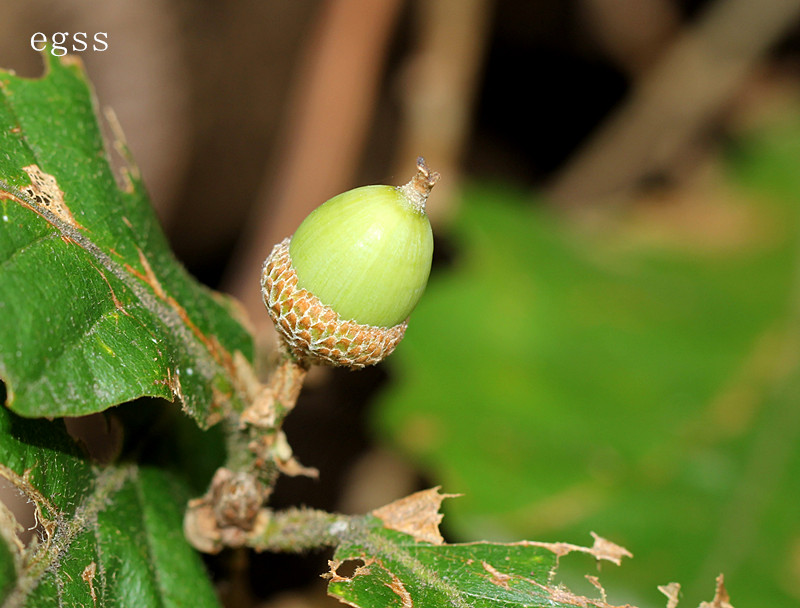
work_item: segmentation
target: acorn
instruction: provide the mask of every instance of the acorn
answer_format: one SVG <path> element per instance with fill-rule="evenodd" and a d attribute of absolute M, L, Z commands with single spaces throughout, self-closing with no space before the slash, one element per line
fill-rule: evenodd
<path fill-rule="evenodd" d="M 303 363 L 342 366 L 357 369 L 377 363 L 389 355 L 404 336 L 408 318 L 424 291 L 430 272 L 433 247 L 432 231 L 425 209 L 428 196 L 440 175 L 429 170 L 423 158 L 418 158 L 416 175 L 404 186 L 396 187 L 380 185 L 359 187 L 331 198 L 308 215 L 293 235 L 276 245 L 264 263 L 261 282 L 263 300 L 269 314 L 290 352 Z"/>

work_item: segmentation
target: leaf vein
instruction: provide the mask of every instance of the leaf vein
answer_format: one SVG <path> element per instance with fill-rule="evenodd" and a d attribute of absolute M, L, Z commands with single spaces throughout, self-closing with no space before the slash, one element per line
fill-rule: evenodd
<path fill-rule="evenodd" d="M 90 523 L 95 521 L 98 513 L 106 506 L 111 495 L 120 489 L 126 481 L 130 479 L 134 471 L 133 467 L 113 467 L 101 471 L 96 477 L 94 487 L 84 497 L 77 507 L 71 519 L 58 518 L 55 531 L 50 541 L 37 546 L 27 557 L 26 561 L 19 573 L 16 585 L 3 604 L 3 608 L 19 608 L 24 605 L 26 599 L 36 588 L 45 574 L 57 566 L 59 560 L 68 550 L 73 541 Z"/>

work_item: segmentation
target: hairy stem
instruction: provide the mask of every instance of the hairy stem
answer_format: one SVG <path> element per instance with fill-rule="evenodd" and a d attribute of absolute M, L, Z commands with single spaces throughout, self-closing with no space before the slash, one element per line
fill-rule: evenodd
<path fill-rule="evenodd" d="M 309 367 L 292 356 L 287 349 L 282 348 L 279 359 L 265 385 L 255 380 L 248 383 L 247 397 L 249 404 L 240 416 L 234 415 L 226 421 L 227 449 L 228 453 L 225 466 L 218 469 L 205 495 L 189 502 L 184 526 L 187 537 L 198 550 L 214 553 L 226 546 L 243 546 L 261 514 L 268 512 L 263 509 L 281 472 L 291 475 L 315 475 L 317 471 L 302 467 L 294 458 L 281 428 L 285 419 L 296 403 Z"/>
<path fill-rule="evenodd" d="M 262 515 L 261 525 L 257 525 L 246 544 L 257 551 L 298 552 L 336 546 L 348 537 L 352 537 L 354 530 L 361 528 L 362 517 L 350 516 L 311 509 L 293 508 L 287 510 L 274 512 L 265 510 Z"/>

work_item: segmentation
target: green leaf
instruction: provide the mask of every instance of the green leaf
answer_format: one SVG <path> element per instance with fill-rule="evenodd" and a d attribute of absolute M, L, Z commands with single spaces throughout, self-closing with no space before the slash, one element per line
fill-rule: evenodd
<path fill-rule="evenodd" d="M 574 595 L 554 581 L 559 556 L 574 550 L 594 552 L 590 549 L 563 544 L 553 545 L 525 542 L 502 544 L 484 542 L 463 544 L 434 544 L 417 541 L 411 536 L 384 527 L 380 520 L 372 517 L 368 529 L 361 533 L 362 541 L 344 543 L 337 548 L 330 567 L 328 593 L 350 605 L 362 608 L 397 608 L 446 606 L 455 608 L 530 607 L 564 607 L 593 604 L 585 598 Z"/>
<path fill-rule="evenodd" d="M 733 596 L 744 605 L 796 606 L 796 571 L 785 565 L 795 555 L 800 529 L 796 506 L 799 500 L 800 368 L 794 355 L 800 348 L 798 293 L 800 117 L 789 123 L 739 143 L 728 169 L 734 178 L 702 193 L 684 207 L 643 205 L 628 217 L 591 215 L 601 228 L 572 225 L 562 217 L 532 206 L 528 195 L 495 186 L 472 186 L 454 227 L 455 264 L 434 274 L 396 354 L 389 360 L 396 380 L 375 409 L 381 434 L 415 460 L 430 478 L 465 497 L 447 506 L 448 529 L 457 538 L 578 538 L 590 529 L 624 542 L 637 556 L 625 571 L 603 576 L 608 588 L 624 584 L 632 604 L 668 580 L 681 581 L 688 605 L 697 605 L 710 579 L 724 571 Z"/>
<path fill-rule="evenodd" d="M 7 383 L 8 407 L 25 416 L 83 415 L 146 395 L 180 401 L 187 412 L 203 427 L 212 422 L 224 409 L 237 406 L 234 363 L 238 353 L 252 360 L 252 338 L 235 318 L 233 303 L 193 280 L 172 256 L 135 168 L 122 171 L 117 181 L 94 114 L 94 99 L 79 63 L 47 55 L 47 73 L 40 79 L 28 80 L 0 70 L 0 304 L 0 377 Z"/>
<path fill-rule="evenodd" d="M 188 495 L 182 485 L 160 470 L 129 465 L 98 467 L 89 465 L 65 430 L 63 422 L 23 419 L 2 408 L 0 415 L 0 478 L 13 485 L 37 512 L 36 537 L 24 548 L 9 532 L 14 517 L 0 504 L 3 538 L 0 542 L 0 600 L 6 606 L 39 608 L 69 606 L 113 606 L 216 607 L 218 603 L 199 556 L 186 542 L 182 529 L 183 506 Z"/>

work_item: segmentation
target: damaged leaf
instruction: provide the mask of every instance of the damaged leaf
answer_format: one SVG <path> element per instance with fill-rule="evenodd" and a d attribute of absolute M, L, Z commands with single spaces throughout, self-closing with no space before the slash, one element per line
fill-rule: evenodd
<path fill-rule="evenodd" d="M 239 408 L 234 357 L 253 359 L 252 338 L 236 319 L 233 302 L 207 289 L 191 278 L 171 254 L 135 168 L 131 167 L 115 177 L 95 115 L 93 94 L 78 61 L 47 55 L 47 71 L 41 79 L 24 79 L 0 70 L 0 228 L 0 378 L 6 383 L 8 407 L 25 416 L 76 416 L 95 412 L 143 396 L 156 396 L 179 402 L 202 427 L 210 424 L 231 407 Z M 114 145 L 124 151 L 124 141 Z"/>
<path fill-rule="evenodd" d="M 445 498 L 459 496 L 454 494 L 440 494 L 438 485 L 437 487 L 421 491 L 395 501 L 372 512 L 372 514 L 382 520 L 386 527 L 412 536 L 415 540 L 435 544 L 442 544 L 444 540 L 439 530 L 443 515 L 439 510 L 442 502 Z"/>
<path fill-rule="evenodd" d="M 578 606 L 604 608 L 614 608 L 605 600 L 605 593 L 597 582 L 598 598 L 589 598 L 575 595 L 553 581 L 560 557 L 572 551 L 583 551 L 601 559 L 616 561 L 619 554 L 630 555 L 623 549 L 610 553 L 597 536 L 593 549 L 562 543 L 521 542 L 504 544 L 483 542 L 459 544 L 437 544 L 420 541 L 411 536 L 387 527 L 382 519 L 372 518 L 372 523 L 361 533 L 357 542 L 345 542 L 338 548 L 330 564 L 328 592 L 347 605 L 364 608 L 451 606 L 458 608 L 486 608 L 498 606 L 559 607 Z M 435 489 L 422 494 L 429 497 Z M 348 564 L 356 564 L 355 571 Z M 420 500 L 413 495 L 409 499 Z"/>
<path fill-rule="evenodd" d="M 678 606 L 680 590 L 680 584 L 674 582 L 668 583 L 670 584 L 658 586 L 658 588 L 668 599 L 667 608 L 675 608 Z"/>
<path fill-rule="evenodd" d="M 35 514 L 33 536 L 14 538 L 4 533 L 0 539 L 0 604 L 7 607 L 47 608 L 53 606 L 147 606 L 212 608 L 219 605 L 198 555 L 190 548 L 182 534 L 182 510 L 188 493 L 175 479 L 160 470 L 129 465 L 94 467 L 86 462 L 76 442 L 67 434 L 62 420 L 50 421 L 24 419 L 0 407 L 0 477 L 24 497 Z M 4 531 L 19 530 L 18 526 L 7 527 L 8 517 L 15 517 L 0 503 Z"/>
<path fill-rule="evenodd" d="M 716 580 L 715 596 L 711 602 L 702 602 L 699 608 L 734 608 L 730 603 L 730 598 L 724 584 L 724 577 L 721 573 Z"/>
<path fill-rule="evenodd" d="M 479 542 L 455 544 L 444 543 L 438 528 L 442 518 L 439 508 L 445 496 L 435 487 L 411 495 L 378 509 L 363 518 L 354 518 L 350 524 L 341 528 L 340 542 L 326 574 L 329 594 L 349 606 L 364 608 L 452 606 L 456 608 L 527 607 L 636 608 L 628 604 L 612 604 L 599 577 L 587 574 L 585 578 L 596 590 L 593 598 L 574 593 L 556 579 L 561 558 L 573 552 L 588 554 L 598 560 L 621 565 L 622 558 L 634 557 L 628 550 L 594 533 L 592 547 L 586 547 L 564 542 L 547 542 L 525 541 L 510 543 Z M 699 608 L 732 608 L 720 575 L 713 603 L 703 603 Z M 671 583 L 658 588 L 668 599 L 667 608 L 677 608 L 680 585 Z"/>
<path fill-rule="evenodd" d="M 351 537 L 338 547 L 324 577 L 328 580 L 328 593 L 344 604 L 357 608 L 404 608 L 442 606 L 461 608 L 523 607 L 528 608 L 637 608 L 633 605 L 610 603 L 599 576 L 585 575 L 596 591 L 596 597 L 587 597 L 574 593 L 556 580 L 559 559 L 572 552 L 579 552 L 620 565 L 621 557 L 633 557 L 627 550 L 595 534 L 593 547 L 584 547 L 567 543 L 551 543 L 527 541 L 504 543 L 479 542 L 456 544 L 432 543 L 421 541 L 387 526 L 383 520 L 373 517 Z M 721 575 L 717 580 L 715 596 L 712 602 L 703 602 L 699 608 L 732 608 Z M 667 608 L 678 608 L 680 585 L 671 583 L 658 588 L 668 599 Z M 435 488 L 420 494 L 436 493 Z"/>

